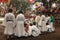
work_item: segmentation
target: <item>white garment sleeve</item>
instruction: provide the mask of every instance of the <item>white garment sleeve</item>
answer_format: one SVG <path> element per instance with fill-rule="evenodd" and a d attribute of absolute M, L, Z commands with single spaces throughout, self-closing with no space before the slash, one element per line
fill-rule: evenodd
<path fill-rule="evenodd" d="M 32 32 L 32 36 L 36 37 L 39 36 L 40 32 L 40 30 L 35 26 L 31 29 L 35 31 Z"/>

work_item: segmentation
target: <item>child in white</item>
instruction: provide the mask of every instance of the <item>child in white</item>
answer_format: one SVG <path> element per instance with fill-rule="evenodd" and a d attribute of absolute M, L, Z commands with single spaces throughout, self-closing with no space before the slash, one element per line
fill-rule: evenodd
<path fill-rule="evenodd" d="M 47 23 L 46 25 L 47 29 L 47 32 L 52 32 L 52 30 L 51 26 Z"/>
<path fill-rule="evenodd" d="M 28 34 L 34 36 L 35 37 L 40 35 L 38 34 L 41 34 L 39 29 L 34 25 L 30 24 L 28 33 L 30 33 Z"/>

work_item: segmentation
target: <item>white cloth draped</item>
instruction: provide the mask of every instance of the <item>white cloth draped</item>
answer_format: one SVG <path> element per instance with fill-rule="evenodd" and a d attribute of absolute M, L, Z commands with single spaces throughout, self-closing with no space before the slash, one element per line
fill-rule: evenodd
<path fill-rule="evenodd" d="M 43 32 L 47 31 L 46 28 L 46 24 L 45 19 L 46 19 L 45 15 L 42 15 L 41 18 L 40 22 L 41 28 L 42 33 Z"/>
<path fill-rule="evenodd" d="M 55 31 L 55 28 L 53 27 L 53 22 L 51 22 L 51 18 L 50 17 L 46 17 L 46 24 L 48 22 L 49 25 L 47 25 L 47 31 L 49 29 L 49 32 Z M 49 22 L 48 22 L 49 21 Z"/>
<path fill-rule="evenodd" d="M 41 31 L 34 25 L 32 27 L 32 36 L 36 37 L 40 35 L 38 34 L 41 34 Z"/>
<path fill-rule="evenodd" d="M 12 35 L 14 33 L 15 21 L 15 17 L 13 13 L 7 13 L 5 16 L 4 21 L 3 22 L 5 27 L 4 34 L 8 35 Z"/>
<path fill-rule="evenodd" d="M 41 24 L 39 24 L 40 18 L 40 16 L 36 16 L 35 21 L 37 26 Z"/>
<path fill-rule="evenodd" d="M 41 34 L 40 30 L 34 25 L 33 26 L 29 26 L 29 30 L 28 33 L 30 37 L 31 35 L 35 37 L 38 36 L 40 35 L 38 34 Z"/>
<path fill-rule="evenodd" d="M 56 30 L 55 29 L 53 26 L 53 22 L 51 22 L 51 18 L 50 17 L 46 17 L 46 24 L 48 21 L 49 26 L 47 26 L 47 29 L 50 29 L 51 32 Z"/>
<path fill-rule="evenodd" d="M 22 37 L 20 36 L 25 36 L 25 32 L 24 23 L 25 18 L 23 14 L 19 14 L 18 16 L 17 14 L 16 23 L 15 34 L 15 36 Z"/>
<path fill-rule="evenodd" d="M 50 25 L 51 26 L 51 30 L 54 31 L 55 31 L 55 28 L 53 26 L 53 22 L 50 22 L 49 26 Z"/>

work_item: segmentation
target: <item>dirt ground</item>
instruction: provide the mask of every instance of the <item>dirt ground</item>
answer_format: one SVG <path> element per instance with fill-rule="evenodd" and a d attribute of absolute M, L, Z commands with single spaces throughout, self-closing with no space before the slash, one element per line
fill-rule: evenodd
<path fill-rule="evenodd" d="M 55 32 L 51 33 L 46 33 L 42 34 L 37 37 L 31 37 L 33 36 L 27 37 L 16 38 L 18 37 L 9 38 L 8 40 L 60 40 L 60 26 L 55 26 L 56 29 Z M 0 40 L 5 40 L 3 32 L 4 30 L 0 28 Z M 0 25 L 0 27 L 1 27 L 1 26 Z"/>

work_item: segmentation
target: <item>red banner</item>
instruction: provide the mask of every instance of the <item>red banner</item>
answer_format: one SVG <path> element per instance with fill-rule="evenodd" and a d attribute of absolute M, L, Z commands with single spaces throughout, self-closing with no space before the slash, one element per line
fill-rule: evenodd
<path fill-rule="evenodd" d="M 0 4 L 2 2 L 6 2 L 7 4 L 8 0 L 0 0 Z"/>
<path fill-rule="evenodd" d="M 5 0 L 3 1 L 7 3 L 8 1 L 9 0 Z"/>
<path fill-rule="evenodd" d="M 0 4 L 2 1 L 3 0 L 0 0 Z"/>

